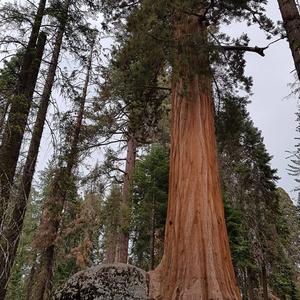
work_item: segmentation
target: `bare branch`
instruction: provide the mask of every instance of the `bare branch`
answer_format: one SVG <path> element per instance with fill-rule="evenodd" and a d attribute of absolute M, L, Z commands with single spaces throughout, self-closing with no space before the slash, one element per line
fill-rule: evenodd
<path fill-rule="evenodd" d="M 225 45 L 227 46 L 222 46 L 222 49 L 226 51 L 241 51 L 250 52 L 254 52 L 264 57 L 265 55 L 264 51 L 269 47 L 256 47 L 258 46 L 252 47 L 239 45 L 235 46 L 229 46 Z"/>

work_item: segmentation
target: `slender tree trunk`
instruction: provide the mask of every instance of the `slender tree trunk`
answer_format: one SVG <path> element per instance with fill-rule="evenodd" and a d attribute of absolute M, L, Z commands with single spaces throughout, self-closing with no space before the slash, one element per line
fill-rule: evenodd
<path fill-rule="evenodd" d="M 283 20 L 283 22 L 287 35 L 294 61 L 299 80 L 300 78 L 300 16 L 298 8 L 295 0 L 278 0 L 278 2 Z"/>
<path fill-rule="evenodd" d="M 261 282 L 263 290 L 263 298 L 264 300 L 268 300 L 269 299 L 268 294 L 268 287 L 267 276 L 267 272 L 266 267 L 264 261 L 262 265 L 261 276 Z"/>
<path fill-rule="evenodd" d="M 17 122 L 18 118 L 15 114 L 17 112 L 10 110 L 10 118 L 14 114 L 13 118 L 14 118 L 13 122 L 8 126 L 11 130 L 11 137 L 7 140 L 8 132 L 5 133 L 7 139 L 3 139 L 4 143 L 0 151 L 3 155 L 0 159 L 7 159 L 0 162 L 1 166 L 1 170 L 0 173 L 3 172 L 0 179 L 1 189 L 0 218 L 0 244 L 1 248 L 0 253 L 0 263 L 1 267 L 0 272 L 0 299 L 3 299 L 5 294 L 8 281 L 15 256 L 15 252 L 11 257 L 12 251 L 11 251 L 15 246 L 15 240 L 10 240 L 8 236 L 9 226 L 6 221 L 9 221 L 11 213 L 7 214 L 6 209 L 9 202 L 10 192 L 13 182 L 14 174 L 18 157 L 15 152 L 11 153 L 13 155 L 8 155 L 7 149 L 11 149 L 11 151 L 18 151 L 14 146 L 16 145 L 14 138 L 18 135 L 17 130 L 12 128 L 11 124 L 20 124 Z M 35 64 L 36 70 L 36 76 L 41 62 L 41 61 L 46 39 L 46 35 L 42 34 L 38 44 L 37 55 Z M 9 118 L 8 123 L 13 119 Z M 12 234 L 16 234 L 13 231 Z"/>
<path fill-rule="evenodd" d="M 1 137 L 5 123 L 5 120 L 9 111 L 10 103 L 10 101 L 8 101 L 6 102 L 0 117 L 0 139 Z M 1 139 L 0 142 L 1 144 Z"/>
<path fill-rule="evenodd" d="M 20 150 L 31 105 L 42 56 L 46 38 L 45 34 L 39 34 L 46 3 L 46 0 L 41 0 L 37 11 L 31 34 L 23 59 L 21 69 L 14 94 L 12 98 L 10 111 L 3 134 L 2 142 L 0 150 L 0 229 L 5 211 L 8 204 L 12 185 L 19 156 Z"/>
<path fill-rule="evenodd" d="M 253 270 L 249 269 L 248 270 L 247 274 L 248 292 L 249 300 L 256 300 L 256 298 L 254 288 L 254 284 L 255 276 Z"/>
<path fill-rule="evenodd" d="M 169 187 L 169 196 L 164 249 L 164 255 L 160 265 L 154 272 L 150 272 L 150 289 L 151 295 L 154 299 L 175 300 L 236 300 L 241 298 L 235 277 L 230 251 L 225 221 L 223 203 L 221 196 L 219 173 L 216 150 L 216 141 L 214 123 L 214 113 L 208 57 L 205 48 L 207 42 L 205 25 L 200 23 L 196 17 L 180 17 L 176 29 L 176 38 L 181 46 L 178 50 L 176 72 L 173 76 L 172 99 L 171 150 Z M 201 45 L 201 50 L 195 48 L 194 36 Z"/>
<path fill-rule="evenodd" d="M 41 140 L 49 102 L 54 81 L 60 53 L 67 20 L 68 8 L 69 4 L 67 2 L 66 6 L 65 15 L 62 22 L 59 27 L 57 34 L 51 61 L 46 80 L 38 111 L 28 152 L 19 186 L 18 191 L 13 209 L 12 216 L 9 222 L 8 226 L 4 226 L 3 230 L 3 234 L 0 238 L 0 243 L 6 250 L 3 256 L 0 252 L 0 265 L 5 258 L 6 263 L 5 266 L 7 275 L 5 280 L 8 280 L 12 266 L 16 256 L 20 236 L 22 229 L 32 182 L 34 174 Z M 0 284 L 2 283 L 0 279 Z"/>
<path fill-rule="evenodd" d="M 104 263 L 109 264 L 114 263 L 116 254 L 116 241 L 118 237 L 117 231 L 113 228 L 114 229 L 110 228 L 106 233 L 107 235 L 106 239 L 105 256 Z M 115 222 L 118 222 L 118 220 L 115 220 Z M 111 220 L 111 224 L 112 222 L 114 220 Z"/>
<path fill-rule="evenodd" d="M 128 257 L 129 228 L 130 208 L 130 198 L 131 188 L 133 177 L 135 165 L 137 146 L 137 142 L 133 134 L 131 134 L 128 139 L 127 148 L 126 163 L 124 181 L 122 192 L 121 210 L 120 217 L 120 226 L 118 234 L 116 249 L 115 262 L 118 263 L 127 263 Z"/>
<path fill-rule="evenodd" d="M 36 49 L 36 55 L 30 68 L 30 74 L 27 81 L 27 90 L 22 94 L 14 95 L 11 102 L 11 107 L 2 138 L 2 144 L 0 148 L 0 231 L 4 217 L 5 211 L 8 205 L 14 177 L 23 138 L 31 105 L 35 87 L 41 63 L 47 36 L 41 32 Z"/>
<path fill-rule="evenodd" d="M 155 201 L 154 196 L 152 200 L 151 215 L 151 224 L 150 241 L 150 270 L 153 270 L 155 266 Z"/>
<path fill-rule="evenodd" d="M 39 277 L 35 276 L 36 280 L 32 288 L 32 293 L 30 297 L 30 300 L 49 300 L 51 299 L 51 295 L 53 275 L 53 259 L 55 250 L 54 245 L 50 245 L 46 250 L 42 252 L 42 254 L 40 258 L 40 263 L 38 269 L 38 276 Z"/>
<path fill-rule="evenodd" d="M 35 254 L 32 267 L 31 268 L 29 275 L 28 281 L 26 285 L 26 300 L 31 300 L 32 289 L 34 282 L 34 276 L 36 271 L 37 263 L 37 255 Z"/>
<path fill-rule="evenodd" d="M 122 193 L 120 186 L 116 185 L 113 185 L 111 189 L 110 200 L 110 206 L 109 219 L 107 219 L 107 226 L 105 229 L 105 252 L 104 263 L 109 264 L 114 263 L 116 252 L 116 243 L 118 236 L 118 228 L 120 212 L 120 208 Z"/>
<path fill-rule="evenodd" d="M 61 167 L 55 175 L 49 195 L 44 207 L 42 219 L 38 233 L 37 241 L 42 241 L 43 245 L 41 249 L 41 260 L 38 271 L 36 275 L 36 281 L 34 287 L 33 287 L 32 300 L 46 300 L 50 299 L 52 288 L 53 269 L 55 256 L 55 244 L 58 234 L 62 218 L 63 210 L 65 203 L 69 184 L 73 169 L 77 163 L 78 155 L 78 147 L 85 107 L 92 66 L 93 46 L 92 48 L 87 68 L 87 73 L 84 86 L 77 118 L 71 140 L 71 147 L 66 159 L 67 163 L 65 168 Z"/>

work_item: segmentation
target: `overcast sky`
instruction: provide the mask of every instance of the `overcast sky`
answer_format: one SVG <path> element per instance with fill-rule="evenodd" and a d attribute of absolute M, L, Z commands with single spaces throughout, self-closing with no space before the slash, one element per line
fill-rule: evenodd
<path fill-rule="evenodd" d="M 251 53 L 247 54 L 247 71 L 248 75 L 252 75 L 254 80 L 253 95 L 251 98 L 252 103 L 249 106 L 249 112 L 255 124 L 262 132 L 265 144 L 269 153 L 273 156 L 272 167 L 278 169 L 278 173 L 281 179 L 277 184 L 284 188 L 293 198 L 296 194 L 291 192 L 295 186 L 294 178 L 287 174 L 286 168 L 289 161 L 285 158 L 289 155 L 285 151 L 294 149 L 296 132 L 295 128 L 297 124 L 295 120 L 298 100 L 296 96 L 286 98 L 291 92 L 291 88 L 289 85 L 295 82 L 295 77 L 294 66 L 291 53 L 287 41 L 283 40 L 272 45 L 266 52 L 265 58 Z M 259 46 L 266 45 L 264 34 L 254 28 L 245 28 L 251 38 L 251 44 Z M 281 19 L 277 1 L 271 0 L 266 13 L 275 20 Z"/>

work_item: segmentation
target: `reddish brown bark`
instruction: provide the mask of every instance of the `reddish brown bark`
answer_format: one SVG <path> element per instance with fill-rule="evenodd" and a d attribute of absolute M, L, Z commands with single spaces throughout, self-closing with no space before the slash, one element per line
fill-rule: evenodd
<path fill-rule="evenodd" d="M 127 263 L 128 257 L 129 228 L 130 202 L 130 198 L 131 186 L 134 172 L 136 156 L 137 146 L 137 142 L 133 134 L 129 136 L 127 147 L 127 151 L 125 173 L 123 186 L 122 193 L 122 197 L 120 219 L 120 226 L 117 240 L 115 256 L 115 262 L 122 263 Z"/>
<path fill-rule="evenodd" d="M 157 299 L 172 300 L 178 299 L 187 300 L 232 300 L 241 299 L 240 293 L 236 281 L 230 252 L 222 202 L 216 148 L 216 141 L 214 123 L 214 112 L 207 54 L 204 49 L 202 54 L 194 53 L 193 49 L 187 49 L 184 56 L 179 54 L 177 58 L 178 72 L 173 78 L 172 97 L 171 151 L 169 188 L 169 198 L 165 236 L 164 255 L 160 265 L 150 276 L 151 280 L 150 288 L 152 297 Z M 205 43 L 206 39 L 205 26 L 200 24 L 196 18 L 188 17 L 178 25 L 176 38 L 182 42 L 196 34 Z M 190 43 L 182 46 L 189 47 Z M 187 56 L 190 61 L 186 63 Z"/>
<path fill-rule="evenodd" d="M 278 0 L 278 2 L 283 20 L 283 22 L 287 35 L 294 61 L 299 80 L 300 78 L 300 16 L 298 8 L 295 0 Z"/>

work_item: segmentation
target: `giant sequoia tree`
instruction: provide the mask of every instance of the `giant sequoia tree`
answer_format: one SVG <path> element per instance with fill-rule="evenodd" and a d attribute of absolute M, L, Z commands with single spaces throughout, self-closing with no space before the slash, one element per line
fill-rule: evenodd
<path fill-rule="evenodd" d="M 159 295 L 165 299 L 240 299 L 240 294 L 238 290 L 232 265 L 224 217 L 224 212 L 220 189 L 216 148 L 212 91 L 211 54 L 214 47 L 222 51 L 235 50 L 245 51 L 247 47 L 245 41 L 231 47 L 223 47 L 215 27 L 234 18 L 251 22 L 252 18 L 261 21 L 266 27 L 271 25 L 267 19 L 262 17 L 262 4 L 266 1 L 159 1 L 154 4 L 150 1 L 143 1 L 140 6 L 135 7 L 133 2 L 120 5 L 119 1 L 106 1 L 120 15 L 120 7 L 129 7 L 128 30 L 140 41 L 142 36 L 150 36 L 157 41 L 157 46 L 162 47 L 172 68 L 172 110 L 169 200 L 166 228 L 164 256 L 160 265 L 152 274 L 152 290 L 154 297 Z M 256 48 L 257 52 L 262 55 L 262 51 Z"/>
<path fill-rule="evenodd" d="M 49 7 L 41 0 L 35 26 L 32 47 L 25 49 L 23 61 L 18 71 L 17 89 L 22 82 L 22 89 L 0 95 L 11 98 L 0 111 L 0 132 L 3 136 L 0 152 L 0 213 L 9 204 L 10 212 L 0 224 L 0 258 L 0 299 L 4 298 L 8 280 L 16 255 L 27 206 L 48 108 L 56 78 L 65 100 L 74 99 L 75 106 L 55 115 L 61 134 L 45 187 L 41 215 L 35 214 L 35 225 L 40 224 L 32 244 L 34 248 L 33 262 L 16 260 L 10 292 L 16 278 L 28 279 L 28 299 L 50 299 L 52 290 L 70 274 L 89 265 L 92 256 L 111 262 L 127 262 L 129 249 L 134 262 L 150 271 L 150 293 L 152 299 L 257 299 L 261 295 L 267 300 L 271 289 L 283 297 L 296 297 L 296 269 L 298 258 L 289 259 L 286 253 L 292 253 L 298 238 L 286 231 L 288 215 L 295 213 L 292 205 L 286 200 L 281 207 L 276 191 L 276 172 L 270 166 L 270 157 L 266 151 L 260 132 L 255 128 L 246 111 L 247 97 L 237 97 L 241 90 L 249 94 L 252 80 L 244 74 L 245 61 L 244 52 L 250 51 L 262 56 L 266 48 L 250 47 L 247 34 L 234 38 L 222 32 L 223 26 L 233 22 L 256 23 L 267 32 L 272 32 L 274 25 L 265 15 L 264 6 L 268 0 L 171 0 L 102 0 L 102 9 L 106 19 L 102 24 L 103 29 L 117 35 L 108 67 L 93 68 L 93 60 L 98 43 L 88 21 L 98 9 L 98 1 L 82 0 L 63 0 L 49 1 Z M 53 39 L 52 57 L 37 110 L 31 104 L 46 37 L 39 31 L 44 12 L 48 36 Z M 143 153 L 145 145 L 157 139 L 157 122 L 169 95 L 171 110 L 171 136 L 169 161 L 169 146 L 162 149 L 153 147 L 145 159 L 139 159 L 136 152 Z M 279 1 L 297 67 L 298 62 L 296 30 L 298 14 L 294 1 Z M 87 177 L 81 173 L 82 160 L 91 149 L 116 143 L 120 145 L 119 153 L 108 147 L 103 165 L 95 167 Z M 89 179 L 103 193 L 106 183 L 113 186 L 110 197 L 94 197 L 94 188 L 82 202 L 77 191 L 83 192 Z M 70 76 L 63 67 L 57 72 L 60 57 L 84 65 L 85 73 L 73 68 Z M 101 71 L 100 95 L 89 102 L 88 91 L 97 71 Z M 29 146 L 23 137 L 31 112 L 37 112 Z M 28 152 L 23 166 L 19 154 L 22 143 Z M 106 245 L 100 251 L 90 242 L 94 238 Z M 116 157 L 115 153 L 126 155 L 126 159 Z M 20 164 L 21 173 L 16 176 L 15 171 Z M 81 174 L 85 178 L 77 188 Z M 17 100 L 27 100 L 19 106 Z M 100 209 L 104 219 L 98 219 Z M 26 61 L 29 68 L 23 73 Z M 102 236 L 96 229 L 99 223 Z M 280 207 L 287 211 L 280 214 Z M 136 169 L 136 155 L 139 162 Z M 296 165 L 292 170 L 299 171 Z"/>

